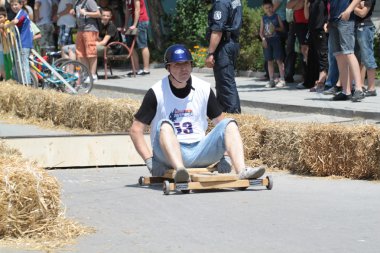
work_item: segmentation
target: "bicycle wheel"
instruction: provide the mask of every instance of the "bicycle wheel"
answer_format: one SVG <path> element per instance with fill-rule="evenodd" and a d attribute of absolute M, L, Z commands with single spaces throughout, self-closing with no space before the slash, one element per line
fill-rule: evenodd
<path fill-rule="evenodd" d="M 61 67 L 62 64 L 69 61 L 71 59 L 65 58 L 60 58 L 56 60 L 55 60 L 53 64 L 54 66 L 58 68 Z"/>
<path fill-rule="evenodd" d="M 91 90 L 93 86 L 93 79 L 92 75 L 86 66 L 78 61 L 74 60 L 69 60 L 61 65 L 60 69 L 62 70 L 64 78 L 79 94 L 89 93 Z"/>
<path fill-rule="evenodd" d="M 33 88 L 39 88 L 39 83 L 38 79 L 35 75 L 34 73 L 30 73 L 31 78 L 31 82 L 27 85 Z"/>

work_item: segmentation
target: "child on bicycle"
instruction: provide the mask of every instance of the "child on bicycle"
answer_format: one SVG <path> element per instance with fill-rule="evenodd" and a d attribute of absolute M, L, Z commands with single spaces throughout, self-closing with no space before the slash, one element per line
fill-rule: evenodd
<path fill-rule="evenodd" d="M 269 82 L 265 87 L 270 88 L 276 87 L 280 88 L 285 86 L 284 73 L 284 64 L 283 60 L 284 56 L 284 53 L 282 49 L 280 37 L 280 32 L 284 31 L 284 27 L 280 17 L 275 13 L 273 8 L 273 4 L 271 0 L 263 0 L 263 7 L 265 14 L 261 19 L 260 32 L 260 36 L 262 40 L 262 44 L 264 49 L 265 60 L 268 62 Z M 276 84 L 274 80 L 274 60 L 276 60 L 279 69 L 280 75 L 280 79 Z"/>

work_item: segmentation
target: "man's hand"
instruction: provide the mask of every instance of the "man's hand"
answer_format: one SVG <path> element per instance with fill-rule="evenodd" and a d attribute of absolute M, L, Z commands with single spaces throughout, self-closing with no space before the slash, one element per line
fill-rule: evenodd
<path fill-rule="evenodd" d="M 208 55 L 206 58 L 206 59 L 205 63 L 206 67 L 210 68 L 214 68 L 213 67 L 215 63 L 214 55 Z"/>
<path fill-rule="evenodd" d="M 133 30 L 136 29 L 136 26 L 133 25 L 129 27 L 129 30 Z"/>
<path fill-rule="evenodd" d="M 145 162 L 148 169 L 150 173 L 152 173 L 153 163 L 153 157 L 151 157 L 147 159 L 146 158 Z"/>
<path fill-rule="evenodd" d="M 267 46 L 267 41 L 266 40 L 262 40 L 262 44 L 263 48 L 267 48 L 268 44 Z"/>
<path fill-rule="evenodd" d="M 340 14 L 339 18 L 344 21 L 348 21 L 350 17 L 350 14 L 352 14 L 348 11 L 346 10 Z"/>

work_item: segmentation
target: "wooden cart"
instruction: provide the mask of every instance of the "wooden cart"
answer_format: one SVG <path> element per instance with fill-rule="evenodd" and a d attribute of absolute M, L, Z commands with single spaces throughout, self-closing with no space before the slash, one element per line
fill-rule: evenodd
<path fill-rule="evenodd" d="M 233 189 L 244 190 L 251 186 L 265 186 L 269 190 L 271 190 L 273 186 L 273 180 L 271 176 L 267 176 L 263 178 L 257 179 L 239 179 L 237 175 L 232 173 L 224 174 L 220 174 L 212 168 L 195 168 L 193 169 L 188 169 L 189 175 L 190 173 L 191 182 L 183 183 L 175 183 L 174 180 L 175 170 L 168 170 L 163 177 L 143 177 L 143 176 L 139 178 L 139 185 L 144 186 L 162 183 L 163 185 L 163 192 L 165 195 L 169 195 L 171 191 L 179 191 L 183 193 L 188 193 L 192 190 L 219 189 Z"/>

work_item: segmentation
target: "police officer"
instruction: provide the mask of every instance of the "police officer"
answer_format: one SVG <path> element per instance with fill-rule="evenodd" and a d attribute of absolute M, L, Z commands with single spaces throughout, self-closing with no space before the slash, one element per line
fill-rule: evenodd
<path fill-rule="evenodd" d="M 233 113 L 241 113 L 240 102 L 235 80 L 235 64 L 239 51 L 239 45 L 238 41 L 240 30 L 242 23 L 242 6 L 240 0 L 212 0 L 212 7 L 208 15 L 208 25 L 207 38 L 210 42 L 206 62 L 207 67 L 213 67 L 216 85 L 216 95 L 218 101 L 222 107 L 224 112 Z"/>

